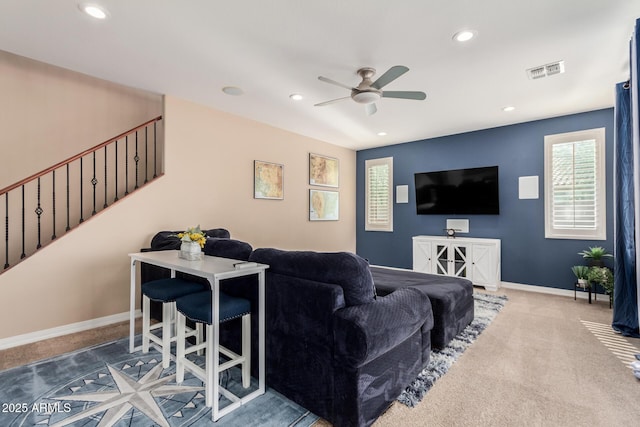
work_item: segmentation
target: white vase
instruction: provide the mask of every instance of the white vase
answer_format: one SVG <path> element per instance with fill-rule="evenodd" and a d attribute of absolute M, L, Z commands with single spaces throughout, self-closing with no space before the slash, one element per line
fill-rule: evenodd
<path fill-rule="evenodd" d="M 181 244 L 179 257 L 188 260 L 198 260 L 202 259 L 202 251 L 199 243 L 192 241 L 183 241 Z"/>

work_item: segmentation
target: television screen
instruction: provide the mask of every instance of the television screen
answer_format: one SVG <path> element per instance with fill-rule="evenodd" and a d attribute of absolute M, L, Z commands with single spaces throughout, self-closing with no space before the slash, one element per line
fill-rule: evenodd
<path fill-rule="evenodd" d="M 498 166 L 487 167 L 415 173 L 415 186 L 417 214 L 499 214 Z"/>

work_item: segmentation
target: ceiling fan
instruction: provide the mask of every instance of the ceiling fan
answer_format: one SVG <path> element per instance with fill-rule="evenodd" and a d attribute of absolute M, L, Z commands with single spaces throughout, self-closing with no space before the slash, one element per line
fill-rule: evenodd
<path fill-rule="evenodd" d="M 351 90 L 350 96 L 335 99 L 315 104 L 315 106 L 323 106 L 351 98 L 356 102 L 365 105 L 367 115 L 375 114 L 377 108 L 375 104 L 381 97 L 420 100 L 424 100 L 426 96 L 425 92 L 415 91 L 383 91 L 382 88 L 409 71 L 408 67 L 398 65 L 392 67 L 374 81 L 371 80 L 377 71 L 373 68 L 368 67 L 360 68 L 356 73 L 363 79 L 356 87 L 352 87 L 322 76 L 318 76 L 318 80 Z"/>

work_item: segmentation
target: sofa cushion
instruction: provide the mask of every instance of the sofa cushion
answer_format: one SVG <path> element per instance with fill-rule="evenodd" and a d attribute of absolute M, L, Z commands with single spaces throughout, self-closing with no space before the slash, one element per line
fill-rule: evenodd
<path fill-rule="evenodd" d="M 215 256 L 239 260 L 247 261 L 253 249 L 249 243 L 237 240 L 225 238 L 207 238 L 203 251 L 206 255 Z"/>
<path fill-rule="evenodd" d="M 180 239 L 176 236 L 183 231 L 160 231 L 152 238 L 150 246 L 151 250 L 157 251 L 162 250 L 175 250 L 180 249 L 181 243 Z M 229 231 L 223 228 L 215 228 L 217 229 L 205 230 L 204 231 L 205 236 L 215 238 L 230 238 L 230 234 Z"/>
<path fill-rule="evenodd" d="M 368 262 L 356 254 L 344 252 L 287 251 L 271 248 L 259 248 L 252 252 L 249 260 L 270 265 L 269 272 L 281 274 L 319 282 L 336 284 L 342 287 L 346 306 L 352 306 L 372 302 L 375 298 L 374 286 Z"/>

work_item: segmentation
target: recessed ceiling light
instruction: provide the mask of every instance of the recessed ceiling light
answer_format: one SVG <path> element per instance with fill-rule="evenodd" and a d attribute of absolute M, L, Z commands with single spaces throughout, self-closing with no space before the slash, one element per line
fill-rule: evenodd
<path fill-rule="evenodd" d="M 223 87 L 222 90 L 225 94 L 235 96 L 239 96 L 244 94 L 243 90 L 241 88 L 232 86 L 226 86 L 228 87 Z"/>
<path fill-rule="evenodd" d="M 380 136 L 385 136 L 388 134 L 385 132 L 378 132 L 377 135 Z"/>
<path fill-rule="evenodd" d="M 298 101 L 303 99 L 303 96 L 301 94 L 295 93 L 288 96 L 293 100 Z"/>
<path fill-rule="evenodd" d="M 95 4 L 85 3 L 81 3 L 77 6 L 81 9 L 80 10 L 92 17 L 100 20 L 108 18 L 108 11 L 103 7 Z"/>
<path fill-rule="evenodd" d="M 511 112 L 515 110 L 515 107 L 513 106 L 506 106 L 501 109 L 505 112 Z"/>
<path fill-rule="evenodd" d="M 453 39 L 456 41 L 461 42 L 465 42 L 470 40 L 475 37 L 476 33 L 475 31 L 469 30 L 463 30 L 454 34 Z"/>

